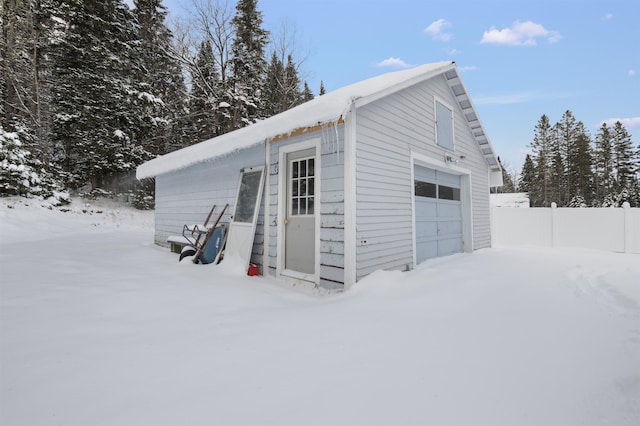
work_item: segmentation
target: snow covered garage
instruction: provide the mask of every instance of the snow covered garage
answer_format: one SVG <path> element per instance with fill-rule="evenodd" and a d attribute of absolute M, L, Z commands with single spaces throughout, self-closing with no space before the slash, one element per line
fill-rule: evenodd
<path fill-rule="evenodd" d="M 165 245 L 168 236 L 180 233 L 184 224 L 201 222 L 213 204 L 231 203 L 223 222 L 232 220 L 240 173 L 243 169 L 264 170 L 264 186 L 253 241 L 251 261 L 260 266 L 261 272 L 293 283 L 306 282 L 330 288 L 346 288 L 377 269 L 409 270 L 428 258 L 490 247 L 489 187 L 501 185 L 502 175 L 496 156 L 464 86 L 454 62 L 441 62 L 378 76 L 331 92 L 283 113 L 247 127 L 149 161 L 138 168 L 137 178 L 156 178 L 155 243 Z"/>

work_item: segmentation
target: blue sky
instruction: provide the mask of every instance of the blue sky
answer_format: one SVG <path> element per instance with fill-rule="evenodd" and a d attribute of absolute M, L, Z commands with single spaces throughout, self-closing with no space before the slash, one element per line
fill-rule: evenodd
<path fill-rule="evenodd" d="M 508 168 L 519 171 L 532 138 L 534 127 L 542 114 L 547 114 L 552 122 L 559 121 L 564 111 L 571 110 L 576 118 L 584 123 L 593 137 L 603 121 L 621 119 L 635 143 L 640 142 L 640 1 L 636 0 L 456 0 L 258 0 L 258 8 L 263 14 L 265 28 L 275 32 L 285 21 L 298 32 L 297 47 L 309 55 L 303 67 L 311 89 L 317 94 L 321 79 L 327 91 L 383 73 L 432 62 L 454 60 L 462 72 L 462 76 L 496 151 Z M 163 0 L 172 15 L 180 15 L 190 8 L 191 0 Z"/>

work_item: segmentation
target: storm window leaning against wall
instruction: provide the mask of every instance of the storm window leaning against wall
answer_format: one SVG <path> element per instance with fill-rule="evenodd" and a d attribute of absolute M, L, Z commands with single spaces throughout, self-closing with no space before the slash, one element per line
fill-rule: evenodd
<path fill-rule="evenodd" d="M 453 114 L 452 110 L 437 100 L 435 101 L 436 109 L 435 107 L 436 115 L 435 119 L 436 123 L 436 142 L 439 146 L 452 151 L 454 150 L 453 129 Z"/>

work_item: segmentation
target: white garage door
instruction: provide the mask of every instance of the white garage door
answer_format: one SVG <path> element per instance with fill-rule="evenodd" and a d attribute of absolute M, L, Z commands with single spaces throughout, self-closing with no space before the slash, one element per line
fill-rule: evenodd
<path fill-rule="evenodd" d="M 415 183 L 416 259 L 418 263 L 431 258 L 462 252 L 463 248 L 462 231 L 462 220 L 460 194 L 460 176 L 447 173 L 415 165 L 414 173 Z"/>

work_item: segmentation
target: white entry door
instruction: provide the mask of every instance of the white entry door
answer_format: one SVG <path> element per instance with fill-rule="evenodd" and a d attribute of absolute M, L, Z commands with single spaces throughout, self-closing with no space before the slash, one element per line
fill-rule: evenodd
<path fill-rule="evenodd" d="M 286 197 L 286 216 L 284 222 L 285 244 L 285 269 L 313 275 L 315 271 L 316 210 L 315 177 L 315 149 L 301 151 L 287 154 Z"/>

